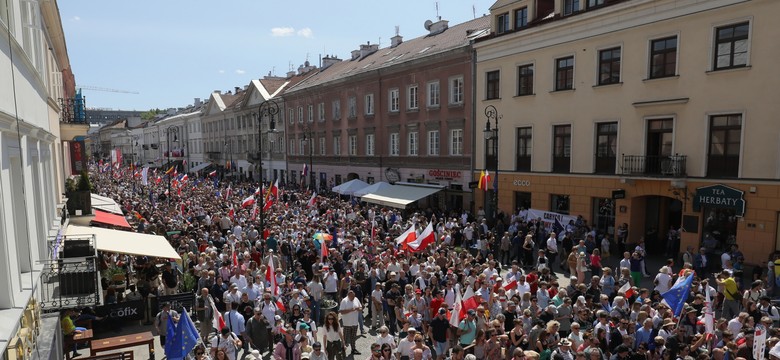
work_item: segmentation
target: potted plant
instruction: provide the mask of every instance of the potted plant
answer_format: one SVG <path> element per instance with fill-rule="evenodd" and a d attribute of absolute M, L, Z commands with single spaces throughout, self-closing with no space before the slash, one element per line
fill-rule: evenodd
<path fill-rule="evenodd" d="M 83 171 L 80 175 L 77 182 L 71 179 L 66 180 L 66 195 L 68 199 L 67 203 L 68 209 L 70 215 L 75 215 L 77 210 L 81 210 L 83 215 L 91 214 L 91 197 L 92 185 L 87 172 Z"/>

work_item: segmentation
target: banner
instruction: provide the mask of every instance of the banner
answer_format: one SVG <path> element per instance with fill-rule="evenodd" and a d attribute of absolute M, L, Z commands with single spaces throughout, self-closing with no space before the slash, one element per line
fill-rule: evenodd
<path fill-rule="evenodd" d="M 185 308 L 190 310 L 195 308 L 195 293 L 183 293 L 181 294 L 162 296 L 157 297 L 158 303 L 156 307 L 158 312 L 162 310 L 162 304 L 166 303 L 170 303 L 172 309 L 181 312 L 181 308 Z"/>
<path fill-rule="evenodd" d="M 80 175 L 82 171 L 87 170 L 87 160 L 86 151 L 83 141 L 73 141 L 69 142 L 69 146 L 71 165 L 71 175 Z"/>
<path fill-rule="evenodd" d="M 128 301 L 100 306 L 95 309 L 96 313 L 102 316 L 106 316 L 112 319 L 123 320 L 144 320 L 145 302 L 142 300 L 137 300 L 135 301 Z"/>
<path fill-rule="evenodd" d="M 556 220 L 560 223 L 559 224 L 565 228 L 567 224 L 571 221 L 576 222 L 577 218 L 576 216 L 565 215 L 554 212 L 535 209 L 527 209 L 528 214 L 526 220 L 541 219 L 543 223 L 545 228 L 548 232 L 552 231 Z"/>
<path fill-rule="evenodd" d="M 112 165 L 121 164 L 122 162 L 122 156 L 121 149 L 117 148 L 116 148 L 112 150 L 111 151 L 111 161 Z"/>
<path fill-rule="evenodd" d="M 767 335 L 767 329 L 762 325 L 757 325 L 754 329 L 754 337 L 752 353 L 754 359 L 765 359 L 764 353 L 765 354 Z"/>

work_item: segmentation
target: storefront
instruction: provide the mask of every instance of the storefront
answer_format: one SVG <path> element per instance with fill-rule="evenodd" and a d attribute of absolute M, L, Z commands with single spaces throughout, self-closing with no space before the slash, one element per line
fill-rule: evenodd
<path fill-rule="evenodd" d="M 696 188 L 693 200 L 693 210 L 702 213 L 701 247 L 707 248 L 709 253 L 720 254 L 729 250 L 730 246 L 737 243 L 737 236 L 738 220 L 744 217 L 745 211 L 744 191 L 738 190 L 722 184 L 718 184 Z"/>

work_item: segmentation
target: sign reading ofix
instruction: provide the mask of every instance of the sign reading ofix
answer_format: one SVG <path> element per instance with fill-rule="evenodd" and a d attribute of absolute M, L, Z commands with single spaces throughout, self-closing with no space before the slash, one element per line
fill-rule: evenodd
<path fill-rule="evenodd" d="M 713 185 L 697 188 L 693 201 L 693 209 L 699 212 L 702 206 L 712 206 L 716 207 L 734 209 L 737 216 L 744 216 L 745 208 L 744 191 L 736 189 L 723 185 Z"/>
<path fill-rule="evenodd" d="M 428 176 L 435 179 L 448 180 L 458 179 L 462 177 L 462 171 L 452 170 L 430 169 L 428 172 Z"/>

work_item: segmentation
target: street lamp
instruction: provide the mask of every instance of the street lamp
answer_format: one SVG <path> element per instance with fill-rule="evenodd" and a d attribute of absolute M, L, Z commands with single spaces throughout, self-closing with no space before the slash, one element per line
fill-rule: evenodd
<path fill-rule="evenodd" d="M 308 171 L 309 175 L 308 184 L 310 189 L 313 190 L 315 189 L 314 184 L 315 186 L 315 178 L 313 170 L 313 148 L 314 142 L 313 133 L 309 127 L 305 125 L 303 132 L 303 141 L 309 148 L 309 162 Z"/>
<path fill-rule="evenodd" d="M 279 105 L 275 100 L 267 99 L 261 103 L 258 109 L 257 123 L 258 125 L 258 133 L 257 162 L 259 167 L 260 181 L 261 185 L 263 183 L 262 152 L 262 119 L 267 116 L 269 119 L 269 133 L 275 132 L 275 121 L 274 119 L 275 115 L 279 113 Z M 265 194 L 260 194 L 259 232 L 262 239 L 264 235 L 264 218 L 263 211 L 265 198 Z"/>
<path fill-rule="evenodd" d="M 174 126 L 170 126 L 166 129 L 167 151 L 167 155 L 168 165 L 172 164 L 170 159 L 171 155 L 171 149 L 170 145 L 171 139 L 171 135 L 173 135 L 173 139 L 174 143 L 178 141 L 177 135 L 178 133 L 178 128 Z M 169 203 L 172 196 L 171 189 L 172 174 L 168 174 L 168 194 L 167 198 Z"/>
<path fill-rule="evenodd" d="M 493 168 L 494 172 L 493 176 L 495 177 L 492 196 L 490 198 L 490 202 L 486 197 L 486 202 L 489 204 L 488 215 L 491 220 L 495 221 L 497 213 L 498 197 L 498 191 L 497 187 L 498 181 L 498 159 L 499 139 L 498 132 L 499 130 L 498 121 L 502 116 L 498 114 L 497 109 L 492 105 L 488 105 L 484 111 L 487 120 L 484 131 L 486 145 L 485 168 L 489 167 L 489 160 L 492 156 Z M 491 129 L 491 120 L 495 121 L 495 127 Z M 492 141 L 492 146 L 487 144 Z M 493 150 L 491 155 L 488 150 Z M 494 233 L 494 237 L 498 235 Z"/>

